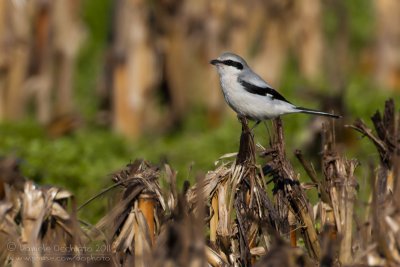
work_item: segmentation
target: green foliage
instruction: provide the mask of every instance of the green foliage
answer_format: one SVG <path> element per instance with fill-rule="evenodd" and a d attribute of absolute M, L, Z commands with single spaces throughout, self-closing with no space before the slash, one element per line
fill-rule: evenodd
<path fill-rule="evenodd" d="M 178 185 L 182 185 L 183 181 L 188 178 L 192 183 L 196 176 L 214 168 L 214 162 L 221 156 L 227 153 L 236 152 L 239 144 L 240 126 L 235 116 L 225 119 L 220 128 L 210 129 L 205 122 L 204 113 L 198 112 L 193 112 L 184 123 L 181 131 L 162 136 L 147 136 L 133 144 L 136 156 L 150 160 L 154 162 L 166 162 L 179 172 Z"/>
<path fill-rule="evenodd" d="M 353 58 L 358 57 L 363 48 L 364 48 L 372 43 L 374 36 L 374 26 L 375 22 L 374 17 L 373 2 L 370 0 L 355 0 L 351 1 L 328 1 L 322 6 L 324 7 L 323 14 L 323 30 L 327 39 L 327 45 L 325 48 L 330 49 L 330 44 L 334 43 L 339 38 L 344 38 L 348 42 L 351 53 L 349 56 Z"/>
<path fill-rule="evenodd" d="M 22 169 L 25 176 L 41 184 L 50 184 L 62 187 L 70 190 L 76 195 L 80 203 L 97 193 L 110 182 L 108 175 L 113 171 L 125 165 L 131 159 L 129 150 L 126 146 L 126 142 L 107 131 L 95 129 L 84 129 L 72 135 L 52 140 L 48 139 L 41 127 L 35 123 L 29 122 L 23 122 L 16 124 L 4 124 L 0 125 L 0 155 L 13 155 L 19 158 L 22 163 Z M 94 216 L 100 212 L 102 207 L 95 205 L 88 212 L 89 218 Z"/>
<path fill-rule="evenodd" d="M 373 38 L 373 31 L 375 22 L 374 17 L 373 2 L 369 0 L 355 0 L 351 1 L 343 1 L 349 15 L 349 26 L 350 46 L 354 53 L 367 44 L 370 43 Z M 359 11 L 362 10 L 362 12 Z"/>
<path fill-rule="evenodd" d="M 197 120 L 199 126 L 195 127 L 191 126 L 187 129 L 178 133 L 164 136 L 149 136 L 135 142 L 128 142 L 110 131 L 94 127 L 82 129 L 71 135 L 55 139 L 49 139 L 42 128 L 37 124 L 31 121 L 16 123 L 0 124 L 0 156 L 13 155 L 21 159 L 23 172 L 26 177 L 38 183 L 55 185 L 71 190 L 77 197 L 78 203 L 82 203 L 108 186 L 112 184 L 110 174 L 114 171 L 121 168 L 134 159 L 143 158 L 156 163 L 169 162 L 179 173 L 179 184 L 189 178 L 192 182 L 195 175 L 213 168 L 214 161 L 223 154 L 236 151 L 240 132 L 240 127 L 238 123 L 230 120 L 221 128 L 214 130 L 201 130 L 206 128 L 200 114 L 186 123 L 191 124 Z M 85 218 L 93 219 L 100 215 L 106 204 L 96 201 L 85 209 Z"/>

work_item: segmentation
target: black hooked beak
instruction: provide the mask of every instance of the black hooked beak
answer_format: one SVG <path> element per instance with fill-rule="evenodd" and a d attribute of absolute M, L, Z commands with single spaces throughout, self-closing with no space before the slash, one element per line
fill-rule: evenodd
<path fill-rule="evenodd" d="M 216 64 L 221 63 L 221 61 L 217 59 L 214 59 L 210 61 L 210 64 L 214 65 L 218 65 Z"/>

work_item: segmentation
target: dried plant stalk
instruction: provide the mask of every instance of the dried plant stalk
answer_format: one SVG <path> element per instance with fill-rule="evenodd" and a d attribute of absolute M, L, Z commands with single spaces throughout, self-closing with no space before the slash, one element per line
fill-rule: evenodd
<path fill-rule="evenodd" d="M 353 220 L 354 204 L 356 192 L 355 188 L 356 186 L 356 181 L 353 174 L 354 170 L 358 163 L 354 161 L 349 161 L 351 162 L 346 162 L 346 169 L 344 185 L 342 189 L 342 199 L 341 216 L 344 217 L 342 230 L 343 228 L 342 238 L 340 246 L 340 254 L 339 259 L 342 264 L 348 264 L 352 263 L 353 259 L 352 250 Z"/>
<path fill-rule="evenodd" d="M 221 267 L 228 266 L 228 263 L 216 252 L 210 248 L 208 247 L 206 247 L 205 254 L 208 262 L 211 266 L 216 267 Z"/>
<path fill-rule="evenodd" d="M 288 219 L 288 220 L 290 228 L 290 244 L 292 247 L 296 247 L 297 245 L 297 238 L 296 233 L 297 225 L 297 221 L 294 214 L 290 211 L 289 210 Z"/>
<path fill-rule="evenodd" d="M 138 207 L 141 212 L 142 212 L 147 224 L 150 236 L 152 246 L 154 243 L 155 235 L 154 237 L 155 231 L 155 221 L 154 223 L 155 203 L 154 198 L 150 195 L 146 194 L 142 194 L 139 196 Z"/>
<path fill-rule="evenodd" d="M 353 125 L 348 126 L 367 136 L 375 146 L 380 156 L 380 166 L 372 177 L 371 188 L 372 186 L 372 204 L 370 213 L 372 225 L 372 239 L 377 245 L 376 250 L 372 250 L 367 253 L 369 262 L 390 265 L 396 265 L 400 264 L 400 250 L 399 252 L 400 242 L 398 232 L 400 228 L 400 217 L 397 209 L 393 209 L 393 204 L 398 205 L 398 195 L 399 174 L 400 136 L 399 128 L 400 124 L 400 113 L 396 113 L 395 104 L 392 98 L 385 102 L 385 109 L 382 117 L 378 110 L 371 119 L 376 130 L 376 134 L 360 120 L 356 120 Z M 391 190 L 395 190 L 394 195 Z"/>
<path fill-rule="evenodd" d="M 290 210 L 295 214 L 299 221 L 299 224 L 302 225 L 302 232 L 305 243 L 311 256 L 316 259 L 319 259 L 321 255 L 321 250 L 316 230 L 314 224 L 312 213 L 307 198 L 299 185 L 299 183 L 294 173 L 293 167 L 287 159 L 285 153 L 285 144 L 283 134 L 283 128 L 281 119 L 279 118 L 275 120 L 275 139 L 271 141 L 271 150 L 264 152 L 264 155 L 271 156 L 271 161 L 268 162 L 268 166 L 272 169 L 273 180 L 277 189 L 275 193 L 281 200 L 280 205 L 284 205 L 289 206 Z M 286 221 L 288 224 L 288 213 L 286 213 Z"/>
<path fill-rule="evenodd" d="M 147 263 L 150 256 L 151 247 L 152 243 L 149 232 L 150 232 L 148 222 L 145 217 L 141 209 L 140 211 L 139 203 L 135 203 L 134 218 L 135 218 L 134 223 L 134 260 L 135 266 L 142 267 L 147 266 Z"/>
<path fill-rule="evenodd" d="M 10 255 L 13 259 L 8 263 L 14 266 L 43 266 L 47 262 L 42 260 L 52 256 L 56 253 L 61 257 L 69 258 L 74 263 L 73 257 L 82 255 L 84 252 L 77 250 L 72 250 L 68 252 L 61 251 L 57 251 L 56 248 L 75 248 L 81 246 L 81 238 L 82 232 L 76 221 L 75 210 L 75 202 L 70 192 L 53 187 L 41 187 L 35 184 L 31 181 L 25 181 L 19 172 L 18 164 L 9 159 L 4 160 L 0 159 L 0 181 L 4 183 L 5 187 L 4 198 L 0 203 L 0 247 L 4 245 L 4 249 L 0 254 L 0 260 L 3 265 L 7 265 L 7 259 Z M 72 210 L 68 209 L 68 203 L 70 203 Z"/>
<path fill-rule="evenodd" d="M 218 195 L 217 193 L 213 195 L 211 202 L 211 208 L 210 213 L 211 211 L 212 215 L 210 222 L 210 241 L 214 243 L 216 242 L 217 234 L 217 229 L 219 218 L 219 214 Z"/>

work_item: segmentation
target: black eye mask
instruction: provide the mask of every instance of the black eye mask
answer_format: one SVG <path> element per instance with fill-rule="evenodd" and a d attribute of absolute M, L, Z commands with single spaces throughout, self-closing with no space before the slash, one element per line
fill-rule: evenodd
<path fill-rule="evenodd" d="M 244 69 L 243 68 L 243 65 L 239 62 L 231 60 L 225 60 L 221 62 L 223 63 L 223 64 L 228 66 L 232 66 L 240 70 Z"/>

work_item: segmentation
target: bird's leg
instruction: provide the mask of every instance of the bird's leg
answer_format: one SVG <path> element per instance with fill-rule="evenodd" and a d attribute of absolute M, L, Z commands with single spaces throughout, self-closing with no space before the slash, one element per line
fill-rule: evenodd
<path fill-rule="evenodd" d="M 261 121 L 259 120 L 257 120 L 251 129 L 251 132 L 253 132 L 253 131 L 256 127 L 257 126 L 259 125 Z"/>
<path fill-rule="evenodd" d="M 269 129 L 268 122 L 266 121 L 264 121 L 264 125 L 266 126 L 267 132 L 269 137 L 271 138 L 271 134 Z"/>

